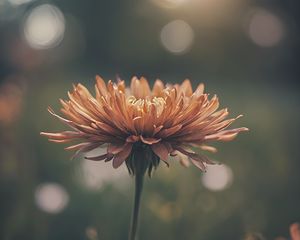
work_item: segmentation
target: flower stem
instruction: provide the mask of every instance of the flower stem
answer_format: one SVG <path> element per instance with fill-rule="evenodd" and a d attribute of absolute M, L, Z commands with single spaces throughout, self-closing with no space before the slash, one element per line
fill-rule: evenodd
<path fill-rule="evenodd" d="M 140 203 L 142 190 L 143 188 L 143 181 L 144 173 L 140 172 L 137 171 L 135 177 L 135 194 L 134 205 L 132 215 L 132 219 L 131 226 L 129 234 L 129 240 L 136 240 L 136 235 L 138 227 L 138 222 Z"/>

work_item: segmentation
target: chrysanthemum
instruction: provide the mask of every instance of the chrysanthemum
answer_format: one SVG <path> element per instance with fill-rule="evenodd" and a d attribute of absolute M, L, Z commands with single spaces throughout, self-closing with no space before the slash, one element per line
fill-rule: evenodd
<path fill-rule="evenodd" d="M 83 85 L 77 83 L 72 93 L 68 92 L 69 100 L 61 100 L 63 117 L 59 116 L 50 108 L 48 109 L 51 114 L 70 127 L 73 130 L 56 133 L 40 133 L 48 137 L 50 141 L 62 143 L 69 142 L 76 140 L 80 142 L 66 148 L 68 150 L 76 150 L 75 155 L 88 152 L 102 145 L 106 147 L 106 154 L 84 158 L 97 161 L 112 161 L 113 168 L 118 168 L 122 163 L 126 162 L 129 172 L 134 174 L 138 168 L 145 172 L 147 168 L 150 175 L 152 169 L 156 167 L 161 160 L 168 164 L 170 157 L 180 156 L 182 164 L 187 164 L 187 158 L 201 170 L 205 170 L 206 164 L 214 164 L 205 156 L 192 150 L 196 148 L 207 151 L 215 152 L 216 148 L 206 145 L 213 141 L 229 141 L 236 137 L 239 132 L 248 131 L 245 127 L 225 130 L 239 117 L 227 119 L 228 113 L 227 108 L 219 110 L 219 102 L 216 96 L 209 98 L 208 94 L 204 93 L 204 85 L 200 83 L 194 92 L 189 80 L 185 80 L 182 84 L 166 85 L 160 80 L 156 80 L 152 89 L 145 78 L 132 77 L 130 88 L 126 88 L 124 81 L 118 80 L 116 84 L 110 81 L 106 84 L 101 77 L 96 76 L 96 83 L 95 87 L 96 97 L 93 97 Z"/>

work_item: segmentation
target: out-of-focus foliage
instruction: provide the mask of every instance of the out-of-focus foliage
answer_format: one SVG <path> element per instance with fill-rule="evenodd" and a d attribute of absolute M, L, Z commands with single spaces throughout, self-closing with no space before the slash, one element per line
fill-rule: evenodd
<path fill-rule="evenodd" d="M 218 95 L 223 106 L 229 106 L 233 115 L 244 114 L 237 125 L 249 127 L 251 131 L 240 135 L 236 141 L 217 145 L 219 152 L 210 156 L 225 164 L 217 169 L 210 169 L 205 175 L 194 168 L 183 169 L 175 160 L 169 169 L 162 164 L 151 179 L 145 181 L 140 229 L 140 239 L 201 239 L 205 240 L 242 239 L 248 232 L 262 232 L 268 239 L 287 234 L 288 225 L 293 221 L 300 220 L 299 129 L 300 120 L 298 83 L 299 71 L 297 56 L 299 49 L 299 30 L 298 1 L 200 0 L 81 1 L 0 0 L 0 7 L 0 234 L 0 238 L 5 240 L 76 239 L 126 239 L 127 235 L 133 198 L 133 181 L 124 168 L 113 170 L 109 163 L 91 163 L 81 159 L 69 160 L 71 154 L 64 151 L 62 146 L 50 143 L 39 135 L 40 131 L 65 129 L 62 125 L 53 119 L 46 111 L 48 105 L 59 110 L 58 98 L 66 98 L 66 93 L 74 83 L 81 82 L 93 89 L 94 75 L 99 74 L 108 79 L 114 79 L 117 74 L 127 80 L 134 75 L 147 77 L 152 83 L 157 77 L 169 82 L 177 82 L 189 77 L 195 86 L 200 82 L 204 82 L 209 93 Z"/>

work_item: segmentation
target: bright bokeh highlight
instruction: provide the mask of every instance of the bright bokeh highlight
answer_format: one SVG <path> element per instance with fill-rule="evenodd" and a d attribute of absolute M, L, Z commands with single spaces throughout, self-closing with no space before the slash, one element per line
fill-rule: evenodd
<path fill-rule="evenodd" d="M 176 20 L 169 23 L 162 28 L 160 36 L 161 41 L 164 47 L 170 52 L 176 54 L 182 54 L 188 51 L 192 44 L 194 39 L 194 32 L 190 25 L 185 22 L 186 21 L 180 20 Z"/>
<path fill-rule="evenodd" d="M 48 4 L 44 4 L 37 7 L 32 10 L 25 20 L 24 29 L 24 35 L 27 42 L 32 48 L 39 49 L 45 49 L 52 48 L 56 46 L 63 40 L 65 29 L 65 21 L 64 17 L 62 13 L 56 6 Z"/>
<path fill-rule="evenodd" d="M 284 36 L 284 27 L 281 21 L 277 16 L 270 12 L 268 12 L 264 10 L 256 10 L 250 19 L 248 29 L 248 33 L 251 40 L 256 44 L 261 47 L 271 47 L 275 46 L 280 43 L 282 39 Z"/>
<path fill-rule="evenodd" d="M 96 191 L 100 190 L 107 184 L 112 184 L 117 187 L 122 188 L 128 186 L 129 184 L 128 172 L 125 166 L 115 169 L 108 165 L 103 162 L 92 161 L 84 159 L 81 163 L 78 173 L 78 178 L 83 186 L 88 189 L 92 191 Z M 88 155 L 93 156 L 99 154 L 103 154 L 105 150 L 100 148 L 93 151 Z"/>
<path fill-rule="evenodd" d="M 212 191 L 219 191 L 224 190 L 229 187 L 233 180 L 233 174 L 231 168 L 230 169 L 227 165 L 221 164 L 223 165 L 211 165 L 207 167 L 208 169 L 206 173 L 202 176 L 202 182 L 204 186 L 208 189 Z"/>
<path fill-rule="evenodd" d="M 48 213 L 55 214 L 56 214 L 62 211 L 67 205 L 69 201 L 69 196 L 64 187 L 56 183 L 43 183 L 36 188 L 35 193 L 35 201 L 37 206 L 42 210 Z"/>

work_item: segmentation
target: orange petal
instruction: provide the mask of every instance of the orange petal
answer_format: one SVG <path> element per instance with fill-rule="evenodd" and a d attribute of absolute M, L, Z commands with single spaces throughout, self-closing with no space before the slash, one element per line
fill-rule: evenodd
<path fill-rule="evenodd" d="M 290 228 L 290 234 L 292 238 L 292 240 L 300 240 L 300 225 L 299 223 L 295 223 L 291 225 Z"/>
<path fill-rule="evenodd" d="M 216 163 L 212 161 L 207 157 L 203 155 L 197 154 L 199 153 L 190 152 L 186 150 L 182 147 L 180 146 L 176 146 L 175 149 L 185 155 L 188 156 L 193 163 L 195 165 L 203 171 L 207 170 L 204 164 L 205 163 L 215 165 L 213 164 L 217 164 Z"/>
<path fill-rule="evenodd" d="M 100 161 L 105 160 L 111 156 L 111 155 L 107 153 L 99 156 L 91 157 L 85 157 L 85 159 L 95 161 Z"/>
<path fill-rule="evenodd" d="M 132 135 L 128 137 L 127 136 L 126 142 L 132 143 L 136 142 L 140 140 L 140 136 Z"/>
<path fill-rule="evenodd" d="M 105 83 L 103 79 L 98 75 L 96 77 L 96 83 L 97 89 L 98 89 L 100 94 L 103 96 L 105 96 L 107 93 L 107 88 Z"/>
<path fill-rule="evenodd" d="M 169 152 L 167 147 L 162 143 L 158 143 L 151 145 L 151 147 L 154 153 L 163 160 L 166 161 L 168 158 Z"/>
<path fill-rule="evenodd" d="M 157 135 L 161 138 L 165 138 L 170 136 L 174 134 L 179 131 L 182 127 L 182 126 L 183 125 L 179 124 L 174 126 L 173 127 L 161 130 Z"/>
<path fill-rule="evenodd" d="M 150 87 L 146 78 L 142 77 L 141 76 L 140 83 L 140 94 L 141 98 L 146 98 L 144 97 L 150 96 L 151 91 L 150 88 Z"/>
<path fill-rule="evenodd" d="M 48 139 L 48 141 L 58 143 L 64 143 L 72 141 L 74 139 L 65 139 L 61 140 L 51 139 L 52 138 Z"/>
<path fill-rule="evenodd" d="M 164 85 L 162 81 L 158 79 L 157 79 L 154 84 L 152 92 L 153 96 L 160 97 L 162 96 L 163 88 L 164 90 Z"/>
<path fill-rule="evenodd" d="M 203 94 L 204 92 L 204 84 L 202 83 L 200 83 L 197 87 L 194 94 L 197 96 L 199 96 Z"/>
<path fill-rule="evenodd" d="M 158 126 L 158 127 L 154 125 L 153 128 L 154 128 L 152 136 L 153 135 L 154 136 L 156 134 L 163 128 L 163 125 Z"/>
<path fill-rule="evenodd" d="M 151 145 L 157 143 L 161 141 L 161 139 L 159 138 L 157 138 L 143 137 L 141 134 L 140 138 L 143 143 Z"/>
<path fill-rule="evenodd" d="M 131 94 L 137 98 L 139 98 L 140 82 L 136 76 L 134 76 L 131 81 L 131 87 L 130 85 L 131 93 Z"/>
<path fill-rule="evenodd" d="M 192 158 L 190 158 L 191 162 L 202 171 L 206 171 L 206 167 L 202 161 L 196 160 Z"/>
<path fill-rule="evenodd" d="M 204 139 L 205 140 L 216 140 L 225 141 L 229 141 L 236 137 L 239 132 L 248 131 L 249 131 L 249 129 L 244 127 L 240 128 L 239 128 L 227 130 L 222 131 L 215 134 L 205 136 Z"/>
<path fill-rule="evenodd" d="M 190 166 L 190 162 L 187 157 L 180 156 L 179 161 L 180 164 L 184 167 L 189 167 Z"/>
<path fill-rule="evenodd" d="M 65 150 L 78 150 L 79 148 L 80 152 L 87 152 L 92 150 L 104 144 L 102 143 L 96 143 L 84 142 L 86 143 L 81 143 L 67 147 L 66 146 Z"/>
<path fill-rule="evenodd" d="M 113 166 L 114 168 L 118 168 L 126 159 L 130 154 L 132 150 L 132 144 L 128 143 L 126 145 L 125 143 L 123 150 L 114 156 L 113 161 Z"/>
<path fill-rule="evenodd" d="M 107 151 L 107 152 L 115 155 L 116 154 L 122 151 L 124 147 L 124 144 L 120 144 L 116 145 L 118 144 L 112 144 L 112 143 L 108 146 Z"/>
<path fill-rule="evenodd" d="M 47 107 L 49 108 L 47 109 L 50 114 L 54 116 L 67 125 L 76 130 L 77 130 L 74 123 L 73 122 L 58 115 L 53 111 L 51 107 Z"/>
<path fill-rule="evenodd" d="M 193 93 L 192 87 L 189 79 L 185 79 L 187 80 L 184 80 L 180 87 L 180 89 L 185 95 L 186 96 L 190 97 Z"/>
<path fill-rule="evenodd" d="M 52 139 L 58 140 L 71 139 L 80 138 L 84 137 L 82 133 L 77 132 L 73 131 L 64 131 L 60 133 L 53 133 L 41 132 L 40 135 L 45 136 Z"/>
<path fill-rule="evenodd" d="M 200 148 L 202 148 L 200 149 L 214 153 L 218 152 L 216 151 L 218 150 L 214 147 L 205 145 L 200 146 Z"/>
<path fill-rule="evenodd" d="M 77 150 L 73 156 L 70 158 L 73 159 L 79 155 L 79 154 L 84 152 L 88 152 L 104 144 L 102 143 L 82 143 L 78 144 L 65 148 L 67 150 Z"/>

